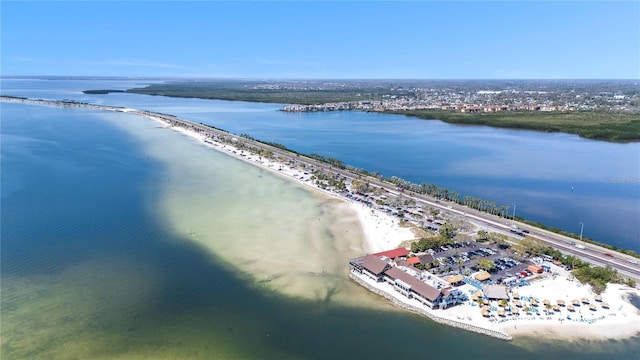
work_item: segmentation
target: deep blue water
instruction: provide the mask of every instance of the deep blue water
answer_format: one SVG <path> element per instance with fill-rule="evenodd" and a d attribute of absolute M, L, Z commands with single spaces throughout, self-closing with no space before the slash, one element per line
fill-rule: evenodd
<path fill-rule="evenodd" d="M 407 354 L 427 354 L 431 358 L 451 358 L 536 359 L 540 357 L 562 359 L 636 358 L 640 348 L 638 339 L 600 343 L 587 342 L 569 343 L 535 341 L 526 347 L 438 325 L 413 314 L 342 307 L 336 304 L 293 300 L 255 289 L 244 279 L 197 246 L 177 238 L 158 215 L 156 202 L 159 184 L 165 181 L 167 170 L 159 163 L 149 158 L 136 138 L 102 119 L 97 112 L 75 109 L 64 109 L 4 103 L 2 107 L 1 150 L 1 228 L 0 255 L 2 338 L 2 359 L 75 358 L 290 358 L 317 359 L 340 358 L 393 358 L 400 352 Z M 150 124 L 149 131 L 159 131 Z"/>
<path fill-rule="evenodd" d="M 80 90 L 103 88 L 124 89 L 144 84 L 137 81 L 101 81 L 3 80 L 2 94 L 56 99 L 67 98 L 89 102 L 146 109 L 178 115 L 194 121 L 210 124 L 237 134 L 247 133 L 256 138 L 279 143 L 303 153 L 315 153 L 340 159 L 349 165 L 390 176 L 397 176 L 416 183 L 432 183 L 466 195 L 477 197 L 510 207 L 510 214 L 516 207 L 516 215 L 575 233 L 580 233 L 580 222 L 584 223 L 584 236 L 621 247 L 640 251 L 640 143 L 618 144 L 587 140 L 569 134 L 552 134 L 474 126 L 460 126 L 399 116 L 354 112 L 308 113 L 294 114 L 277 111 L 282 105 L 158 97 L 132 94 L 84 95 Z"/>

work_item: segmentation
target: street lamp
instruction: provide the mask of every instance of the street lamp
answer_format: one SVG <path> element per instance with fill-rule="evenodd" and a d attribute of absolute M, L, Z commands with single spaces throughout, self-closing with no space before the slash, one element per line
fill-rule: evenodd
<path fill-rule="evenodd" d="M 583 222 L 579 222 L 581 225 L 580 237 L 580 241 L 582 241 L 583 232 L 584 224 Z"/>

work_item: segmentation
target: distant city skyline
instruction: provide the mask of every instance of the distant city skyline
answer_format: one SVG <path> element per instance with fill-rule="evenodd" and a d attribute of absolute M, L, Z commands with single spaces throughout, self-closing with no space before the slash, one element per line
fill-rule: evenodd
<path fill-rule="evenodd" d="M 59 2 L 1 1 L 1 74 L 5 76 L 28 75 L 162 77 L 364 79 L 640 79 L 640 1 L 603 2 L 232 2 Z"/>

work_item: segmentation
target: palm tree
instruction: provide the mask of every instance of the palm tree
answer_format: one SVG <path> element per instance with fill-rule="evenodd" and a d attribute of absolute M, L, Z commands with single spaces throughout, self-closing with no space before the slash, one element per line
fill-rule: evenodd
<path fill-rule="evenodd" d="M 484 207 L 484 211 L 487 212 L 491 211 L 490 210 L 490 206 L 491 202 L 487 200 L 483 200 Z"/>
<path fill-rule="evenodd" d="M 459 198 L 460 194 L 458 192 L 452 191 L 449 194 L 451 201 L 458 203 L 459 203 Z"/>
<path fill-rule="evenodd" d="M 461 257 L 456 257 L 456 259 L 455 260 L 458 266 L 458 271 L 461 272 L 462 265 L 464 261 L 463 261 Z"/>
<path fill-rule="evenodd" d="M 497 211 L 497 207 L 496 209 L 497 204 L 494 202 L 490 202 L 489 205 L 491 208 L 491 214 L 495 215 Z"/>
<path fill-rule="evenodd" d="M 500 206 L 498 212 L 500 216 L 504 217 L 505 206 L 501 205 Z"/>
<path fill-rule="evenodd" d="M 473 208 L 478 209 L 476 210 L 480 210 L 480 199 L 474 197 L 472 201 L 473 203 Z"/>
<path fill-rule="evenodd" d="M 463 200 L 464 205 L 469 206 L 471 202 L 471 197 L 469 196 L 465 196 L 464 195 Z"/>
<path fill-rule="evenodd" d="M 446 198 L 448 194 L 448 190 L 446 188 L 442 188 L 438 187 L 436 191 L 437 191 L 437 197 L 446 199 Z"/>

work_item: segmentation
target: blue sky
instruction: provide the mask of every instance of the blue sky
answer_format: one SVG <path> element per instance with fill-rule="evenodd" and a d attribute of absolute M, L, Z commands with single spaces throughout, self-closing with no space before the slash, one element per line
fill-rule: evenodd
<path fill-rule="evenodd" d="M 446 79 L 566 78 L 640 78 L 640 2 L 416 2 L 168 2 L 156 1 L 134 2 L 39 2 L 2 0 L 1 5 L 1 74 L 8 75 L 169 76 L 275 78 L 405 78 Z"/>

